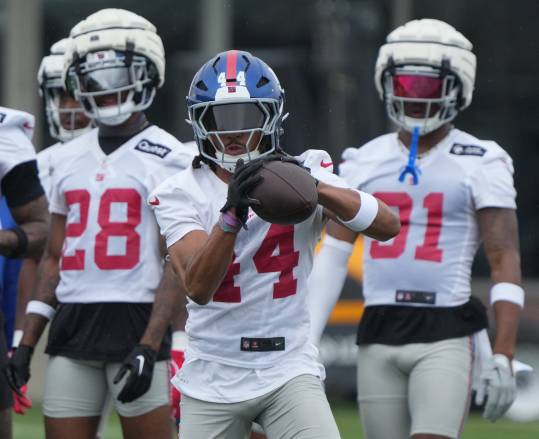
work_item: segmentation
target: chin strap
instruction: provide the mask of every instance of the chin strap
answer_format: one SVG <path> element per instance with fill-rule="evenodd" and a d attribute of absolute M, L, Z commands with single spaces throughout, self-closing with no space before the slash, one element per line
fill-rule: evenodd
<path fill-rule="evenodd" d="M 414 127 L 412 134 L 411 144 L 410 146 L 408 162 L 402 171 L 399 177 L 399 182 L 404 182 L 407 174 L 411 174 L 412 178 L 413 185 L 417 185 L 419 180 L 419 176 L 421 173 L 420 169 L 417 167 L 416 163 L 418 147 L 419 137 L 419 127 Z"/>

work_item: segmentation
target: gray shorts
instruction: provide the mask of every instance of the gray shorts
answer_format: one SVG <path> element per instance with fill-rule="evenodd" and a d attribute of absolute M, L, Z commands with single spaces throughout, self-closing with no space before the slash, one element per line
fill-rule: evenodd
<path fill-rule="evenodd" d="M 252 422 L 257 422 L 263 429 L 268 439 L 340 439 L 340 435 L 319 378 L 312 375 L 301 375 L 292 379 L 277 389 L 260 397 L 237 403 L 218 403 L 201 401 L 182 394 L 181 403 L 182 420 L 180 426 L 180 439 L 247 439 L 251 430 Z"/>
<path fill-rule="evenodd" d="M 359 346 L 357 379 L 360 414 L 366 439 L 408 439 L 411 435 L 420 433 L 441 435 L 458 439 L 468 413 L 471 393 L 472 345 L 471 336 L 428 343 L 417 343 L 398 346 L 375 344 Z"/>
<path fill-rule="evenodd" d="M 151 386 L 147 393 L 131 403 L 122 403 L 116 399 L 123 386 L 126 376 L 116 385 L 112 382 L 120 367 L 120 363 L 107 363 L 103 361 L 93 361 L 77 360 L 61 356 L 50 356 L 46 372 L 43 408 L 43 415 L 54 418 L 85 417 L 100 416 L 106 403 L 107 395 L 111 394 L 113 403 L 120 416 L 127 417 L 133 417 L 142 415 L 164 405 L 169 405 L 169 391 L 168 368 L 166 361 L 156 361 Z"/>

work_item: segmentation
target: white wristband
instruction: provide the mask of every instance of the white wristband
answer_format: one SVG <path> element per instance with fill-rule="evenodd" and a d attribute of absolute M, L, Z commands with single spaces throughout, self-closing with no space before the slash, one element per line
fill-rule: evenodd
<path fill-rule="evenodd" d="M 516 304 L 523 308 L 524 305 L 524 296 L 525 294 L 523 288 L 518 285 L 512 283 L 504 282 L 493 285 L 490 291 L 490 303 L 493 304 L 498 301 L 508 301 Z"/>
<path fill-rule="evenodd" d="M 26 315 L 31 313 L 40 315 L 50 320 L 54 317 L 56 310 L 49 305 L 41 301 L 33 300 L 28 303 L 26 310 Z"/>
<path fill-rule="evenodd" d="M 23 330 L 17 329 L 19 330 L 15 330 L 13 334 L 12 344 L 12 348 L 17 348 L 19 345 L 23 335 Z"/>
<path fill-rule="evenodd" d="M 361 204 L 360 208 L 352 220 L 345 221 L 340 218 L 338 218 L 341 223 L 353 231 L 360 232 L 368 228 L 373 222 L 377 215 L 379 207 L 378 202 L 375 197 L 367 193 L 357 190 L 356 191 L 360 196 L 361 200 Z"/>
<path fill-rule="evenodd" d="M 187 334 L 183 331 L 174 331 L 172 334 L 172 350 L 177 351 L 185 351 L 187 347 L 188 339 Z"/>

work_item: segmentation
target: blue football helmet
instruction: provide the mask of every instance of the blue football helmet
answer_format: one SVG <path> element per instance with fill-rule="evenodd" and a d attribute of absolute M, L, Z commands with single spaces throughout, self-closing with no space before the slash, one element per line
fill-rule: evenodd
<path fill-rule="evenodd" d="M 273 70 L 260 59 L 245 51 L 230 50 L 219 54 L 204 64 L 193 78 L 187 98 L 188 122 L 192 125 L 201 157 L 214 163 L 230 172 L 234 172 L 237 161 L 241 158 L 245 162 L 270 154 L 279 147 L 279 138 L 282 133 L 281 125 L 283 120 L 284 92 Z M 234 136 L 241 140 L 235 141 Z"/>

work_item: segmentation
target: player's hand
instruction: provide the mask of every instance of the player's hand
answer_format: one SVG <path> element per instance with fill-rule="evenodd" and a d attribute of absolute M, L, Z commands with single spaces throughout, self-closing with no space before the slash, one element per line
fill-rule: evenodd
<path fill-rule="evenodd" d="M 233 208 L 238 219 L 244 226 L 246 222 L 249 206 L 261 204 L 258 200 L 250 198 L 247 194 L 262 181 L 262 177 L 255 174 L 262 167 L 263 163 L 261 160 L 253 160 L 245 164 L 241 158 L 237 162 L 234 174 L 230 178 L 228 185 L 227 201 L 220 211 L 224 213 Z"/>
<path fill-rule="evenodd" d="M 301 162 L 299 161 L 294 157 L 285 153 L 279 152 L 275 152 L 262 157 L 260 160 L 265 161 L 281 161 L 294 164 L 298 166 L 303 167 Z"/>
<path fill-rule="evenodd" d="M 19 345 L 19 346 L 8 360 L 7 364 L 4 369 L 5 374 L 9 385 L 14 392 L 23 397 L 24 395 L 21 389 L 30 379 L 30 365 L 33 352 L 33 348 L 26 345 Z"/>
<path fill-rule="evenodd" d="M 147 392 L 151 384 L 157 353 L 147 345 L 136 345 L 129 355 L 125 358 L 120 368 L 113 381 L 114 384 L 118 384 L 127 373 L 128 375 L 123 387 L 117 398 L 120 402 L 125 403 L 132 402 Z"/>
<path fill-rule="evenodd" d="M 486 396 L 486 403 L 483 414 L 483 417 L 493 422 L 502 416 L 510 407 L 516 396 L 516 381 L 512 371 L 510 359 L 504 355 L 500 354 L 495 354 L 485 362 L 481 371 L 479 388 L 477 390 L 475 401 L 477 405 L 482 405 Z"/>
<path fill-rule="evenodd" d="M 184 360 L 184 352 L 180 350 L 172 350 L 171 352 L 170 369 L 169 367 L 170 378 L 172 379 L 181 368 L 183 364 Z M 177 426 L 180 422 L 180 405 L 181 395 L 179 391 L 174 385 L 170 386 L 171 390 L 171 402 L 172 414 Z"/>
<path fill-rule="evenodd" d="M 311 174 L 311 168 L 305 166 L 303 162 L 300 161 L 295 157 L 282 152 L 275 152 L 261 158 L 260 160 L 265 161 L 280 161 L 293 164 L 302 168 Z M 313 177 L 313 178 L 318 186 L 319 181 Z"/>
<path fill-rule="evenodd" d="M 24 415 L 26 410 L 32 408 L 32 402 L 27 395 L 27 389 L 28 391 L 27 385 L 23 385 L 20 389 L 20 393 L 13 391 L 13 403 L 12 408 L 15 413 L 20 415 Z"/>

